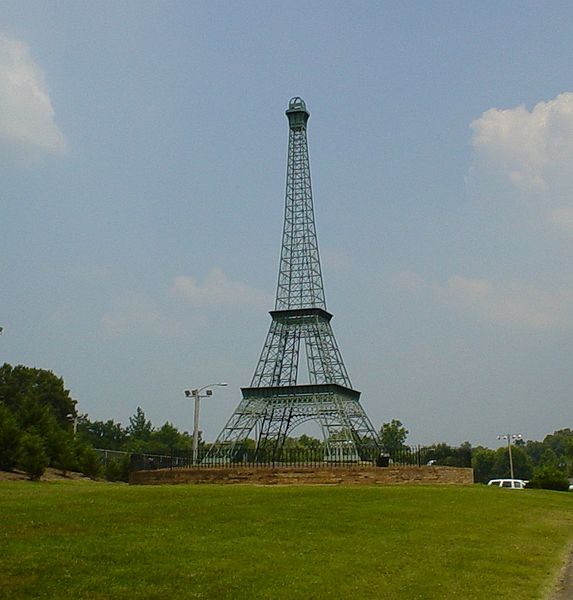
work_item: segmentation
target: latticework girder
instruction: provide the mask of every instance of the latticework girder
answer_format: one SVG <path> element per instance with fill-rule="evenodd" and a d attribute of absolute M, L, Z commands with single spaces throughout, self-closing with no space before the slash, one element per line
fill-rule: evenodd
<path fill-rule="evenodd" d="M 243 388 L 243 398 L 209 452 L 206 461 L 232 461 L 243 441 L 254 435 L 258 452 L 278 452 L 289 434 L 302 423 L 312 420 L 320 426 L 324 439 L 325 459 L 358 460 L 378 442 L 377 435 L 359 401 L 360 393 L 353 389 L 330 323 L 332 315 L 327 312 L 315 224 L 306 129 L 309 114 L 301 98 L 292 98 L 286 113 L 289 120 L 289 137 L 283 235 L 275 307 L 271 313 L 272 321 L 249 388 Z M 303 349 L 306 360 L 307 384 L 299 385 L 301 374 L 299 367 Z"/>

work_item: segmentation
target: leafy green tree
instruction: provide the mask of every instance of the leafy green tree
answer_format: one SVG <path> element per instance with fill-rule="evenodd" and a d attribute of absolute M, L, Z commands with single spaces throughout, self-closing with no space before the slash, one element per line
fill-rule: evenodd
<path fill-rule="evenodd" d="M 552 449 L 559 458 L 566 456 L 568 449 L 573 438 L 573 430 L 566 428 L 564 429 L 558 430 L 546 436 L 543 441 L 544 446 Z"/>
<path fill-rule="evenodd" d="M 528 440 L 525 444 L 525 448 L 527 453 L 531 460 L 533 465 L 538 465 L 540 461 L 542 455 L 546 447 L 543 442 L 534 440 Z"/>
<path fill-rule="evenodd" d="M 533 476 L 526 486 L 529 488 L 537 488 L 560 491 L 568 491 L 569 487 L 569 482 L 563 471 L 554 465 L 543 465 L 534 470 Z"/>
<path fill-rule="evenodd" d="M 558 457 L 554 450 L 550 447 L 546 447 L 539 460 L 539 466 L 549 466 L 558 467 L 560 462 Z"/>
<path fill-rule="evenodd" d="M 161 449 L 169 451 L 172 449 L 181 449 L 189 444 L 189 440 L 182 434 L 171 423 L 167 422 L 164 425 L 152 434 L 152 439 Z"/>
<path fill-rule="evenodd" d="M 533 472 L 533 465 L 525 449 L 521 447 L 512 446 L 512 458 L 515 478 L 522 479 L 530 479 Z M 500 447 L 495 452 L 495 458 L 493 468 L 494 478 L 510 478 L 510 469 L 509 452 L 507 447 Z"/>
<path fill-rule="evenodd" d="M 44 442 L 41 436 L 34 433 L 26 432 L 22 435 L 20 446 L 18 461 L 19 467 L 29 476 L 30 480 L 39 480 L 43 474 L 49 462 L 48 456 L 45 451 Z"/>
<path fill-rule="evenodd" d="M 21 431 L 13 414 L 4 404 L 0 403 L 0 470 L 12 470 L 17 463 L 20 440 L 21 435 Z"/>
<path fill-rule="evenodd" d="M 469 442 L 465 442 L 458 447 L 452 447 L 444 443 L 439 443 L 423 448 L 422 454 L 425 464 L 431 460 L 434 464 L 442 466 L 461 467 L 470 467 L 472 463 L 472 449 Z"/>
<path fill-rule="evenodd" d="M 6 363 L 0 367 L 0 399 L 14 414 L 18 415 L 22 401 L 27 399 L 42 406 L 48 407 L 50 411 L 61 427 L 69 427 L 69 414 L 75 414 L 75 402 L 64 387 L 63 379 L 59 378 L 50 371 L 18 365 L 14 367 Z"/>
<path fill-rule="evenodd" d="M 383 450 L 391 455 L 406 448 L 405 444 L 409 432 L 403 425 L 401 421 L 394 419 L 387 423 L 383 423 L 380 430 L 380 439 Z"/>
<path fill-rule="evenodd" d="M 93 447 L 111 450 L 120 450 L 124 447 L 128 437 L 128 431 L 121 424 L 111 420 L 90 422 L 86 415 L 82 415 L 79 420 L 78 425 L 78 434 L 79 438 Z"/>
<path fill-rule="evenodd" d="M 474 472 L 474 481 L 477 483 L 486 483 L 490 480 L 496 478 L 496 474 L 494 472 L 494 465 L 496 458 L 496 454 L 494 450 L 483 447 L 478 447 L 473 449 L 472 456 L 472 465 Z"/>

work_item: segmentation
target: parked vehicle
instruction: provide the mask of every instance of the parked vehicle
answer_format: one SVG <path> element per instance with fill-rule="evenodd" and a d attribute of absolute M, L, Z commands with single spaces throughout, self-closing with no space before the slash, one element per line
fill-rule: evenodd
<path fill-rule="evenodd" d="M 500 487 L 504 488 L 513 489 L 524 489 L 526 486 L 526 481 L 519 479 L 493 479 L 488 482 L 488 486 Z"/>

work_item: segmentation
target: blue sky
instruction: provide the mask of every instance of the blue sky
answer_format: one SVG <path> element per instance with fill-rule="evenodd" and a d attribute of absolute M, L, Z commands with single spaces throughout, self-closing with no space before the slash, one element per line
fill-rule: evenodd
<path fill-rule="evenodd" d="M 182 429 L 191 429 L 192 412 L 182 390 L 216 381 L 228 381 L 203 407 L 201 428 L 213 440 L 240 398 L 240 386 L 249 384 L 271 318 L 280 246 L 288 127 L 284 113 L 289 97 L 301 95 L 310 109 L 309 138 L 316 215 L 328 306 L 334 314 L 333 327 L 353 381 L 375 426 L 398 417 L 409 427 L 411 443 L 470 441 L 494 447 L 498 433 L 517 432 L 536 440 L 558 428 L 572 427 L 573 256 L 573 81 L 573 8 L 566 2 L 244 2 L 38 2 L 2 1 L 0 15 L 0 314 L 0 361 L 50 369 L 63 377 L 81 411 L 96 419 L 126 420 L 140 405 L 157 426 L 168 420 Z"/>

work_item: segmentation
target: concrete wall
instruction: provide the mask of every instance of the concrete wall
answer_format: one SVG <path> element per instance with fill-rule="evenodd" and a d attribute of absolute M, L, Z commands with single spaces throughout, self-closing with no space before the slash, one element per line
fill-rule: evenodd
<path fill-rule="evenodd" d="M 412 467 L 393 467 L 381 468 L 366 466 L 349 468 L 339 467 L 332 468 L 288 467 L 277 468 L 263 467 L 248 467 L 184 469 L 136 471 L 130 475 L 130 484 L 148 485 L 167 484 L 241 484 L 286 485 L 290 484 L 341 485 L 384 485 L 411 484 L 468 485 L 473 483 L 473 469 L 463 468 L 432 466 Z"/>

